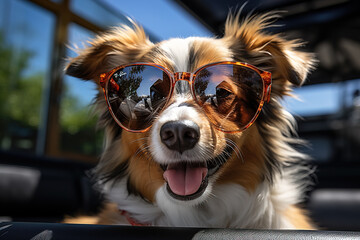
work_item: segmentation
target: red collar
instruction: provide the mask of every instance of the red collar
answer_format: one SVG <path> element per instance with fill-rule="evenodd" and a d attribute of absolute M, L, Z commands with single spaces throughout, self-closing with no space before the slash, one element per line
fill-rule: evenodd
<path fill-rule="evenodd" d="M 150 224 L 145 224 L 137 222 L 136 220 L 131 217 L 127 211 L 123 210 L 119 210 L 121 214 L 121 215 L 125 216 L 128 222 L 133 226 L 150 226 Z"/>

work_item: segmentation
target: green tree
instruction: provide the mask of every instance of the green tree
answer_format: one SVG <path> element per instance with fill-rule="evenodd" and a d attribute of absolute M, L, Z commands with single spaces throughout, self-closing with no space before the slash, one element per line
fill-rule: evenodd
<path fill-rule="evenodd" d="M 14 143 L 14 139 L 21 139 L 24 132 L 27 134 L 26 138 L 31 139 L 32 143 L 31 148 L 35 147 L 37 129 L 40 123 L 40 115 L 43 92 L 44 73 L 41 72 L 29 74 L 25 71 L 29 69 L 29 64 L 34 53 L 25 49 L 20 49 L 6 42 L 4 37 L 0 32 L 0 145 L 12 148 Z M 62 141 L 64 150 L 90 154 L 95 154 L 101 145 L 101 134 L 95 134 L 96 117 L 89 117 L 89 106 L 83 106 L 77 97 L 72 94 L 65 85 L 60 115 L 60 120 L 62 132 Z M 4 141 L 10 143 L 3 145 Z"/>
<path fill-rule="evenodd" d="M 35 75 L 27 79 L 23 77 L 24 72 L 28 65 L 29 60 L 33 54 L 28 51 L 16 51 L 16 49 L 6 43 L 1 33 L 0 34 L 0 87 L 1 91 L 0 98 L 0 113 L 3 120 L 6 118 L 13 118 L 21 122 L 26 122 L 29 116 L 25 118 L 23 114 L 18 112 L 24 110 L 27 112 L 34 112 L 33 103 L 41 97 L 41 76 L 39 79 L 39 75 Z M 31 121 L 35 123 L 34 117 L 30 117 Z M 31 96 L 26 96 L 29 90 Z M 25 105 L 27 105 L 28 109 L 24 109 Z M 40 90 L 35 89 L 40 86 Z M 21 97 L 24 101 L 20 101 Z M 36 97 L 31 99 L 30 97 Z"/>
<path fill-rule="evenodd" d="M 91 107 L 87 105 L 85 106 L 81 104 L 78 98 L 70 93 L 71 92 L 67 90 L 67 86 L 64 86 L 64 91 L 61 103 L 60 121 L 62 129 L 70 133 L 71 134 L 75 134 L 82 130 L 82 129 L 86 129 L 93 128 L 96 122 L 95 118 L 91 117 Z"/>
<path fill-rule="evenodd" d="M 38 73 L 26 76 L 25 72 L 28 68 L 30 59 L 34 56 L 33 52 L 12 45 L 6 41 L 4 35 L 0 32 L 0 144 L 4 149 L 16 147 L 17 148 L 34 149 L 35 147 L 37 128 L 40 122 L 40 113 L 42 92 L 43 74 Z M 22 145 L 19 145 L 22 138 L 27 142 L 22 141 Z"/>

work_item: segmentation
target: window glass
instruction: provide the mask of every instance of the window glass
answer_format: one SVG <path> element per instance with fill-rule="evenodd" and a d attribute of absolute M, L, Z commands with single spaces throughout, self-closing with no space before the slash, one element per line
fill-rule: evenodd
<path fill-rule="evenodd" d="M 17 0 L 9 1 L 0 1 L 0 117 L 0 143 L 1 149 L 42 153 L 43 146 L 39 140 L 44 136 L 46 109 L 47 96 L 53 37 L 53 31 L 55 20 L 52 14 L 44 10 L 29 2 Z"/>
<path fill-rule="evenodd" d="M 102 3 L 97 1 L 79 0 L 72 0 L 70 5 L 71 9 L 75 13 L 101 27 L 106 28 L 110 26 L 115 26 L 124 23 L 129 25 L 130 22 L 126 17 L 115 12 L 109 7 Z"/>
<path fill-rule="evenodd" d="M 304 86 L 300 88 L 294 90 L 294 93 L 298 98 L 288 97 L 285 98 L 285 105 L 289 111 L 293 114 L 303 116 L 307 116 L 322 115 L 331 114 L 335 113 L 340 110 L 341 104 L 340 98 L 341 94 L 341 85 L 334 83 L 327 84 L 323 84 Z"/>
<path fill-rule="evenodd" d="M 317 162 L 340 161 L 359 161 L 360 151 L 360 79 L 355 79 L 342 82 L 313 85 L 306 86 L 296 89 L 294 93 L 301 99 L 297 100 L 289 97 L 285 99 L 284 104 L 290 112 L 301 117 L 297 119 L 299 123 L 299 132 L 300 136 L 308 141 L 309 148 L 303 150 L 308 154 Z"/>
<path fill-rule="evenodd" d="M 180 37 L 184 38 L 193 36 L 206 37 L 213 36 L 213 33 L 191 14 L 177 3 L 176 1 L 162 0 L 151 1 L 147 0 L 126 1 L 112 0 L 101 0 L 104 4 L 108 5 L 112 9 L 124 13 L 132 18 L 146 29 L 152 32 L 159 38 L 163 40 L 175 37 Z M 209 1 L 208 4 L 221 4 L 222 1 Z"/>
<path fill-rule="evenodd" d="M 333 145 L 334 147 L 334 139 L 333 139 L 329 136 L 325 134 L 312 134 L 309 136 L 305 137 L 305 139 L 307 143 L 307 145 L 303 146 L 301 150 L 301 152 L 311 156 L 311 159 L 317 162 L 317 163 L 330 161 L 333 160 L 335 151 L 334 150 Z"/>
<path fill-rule="evenodd" d="M 122 24 L 128 25 L 132 25 L 127 16 L 119 10 L 119 6 L 115 8 L 105 1 L 91 0 L 93 1 L 83 0 L 72 0 L 70 3 L 70 7 L 72 11 L 76 14 L 101 27 L 105 29 L 114 26 L 119 26 Z M 158 41 L 158 37 L 150 33 L 145 27 L 145 30 L 150 40 L 154 42 Z M 121 1 L 116 1 L 115 4 L 120 5 L 124 2 Z M 130 4 L 126 3 L 125 5 L 127 6 Z"/>
<path fill-rule="evenodd" d="M 61 145 L 60 147 L 62 152 L 69 155 L 71 153 L 73 157 L 77 157 L 76 155 L 82 155 L 95 156 L 99 154 L 101 150 L 102 142 L 101 132 L 96 131 L 96 125 L 97 119 L 94 114 L 93 111 L 92 101 L 98 92 L 96 84 L 91 81 L 85 81 L 69 76 L 64 76 L 63 92 L 61 100 L 60 113 L 61 139 Z M 71 48 L 79 47 L 80 48 L 85 47 L 86 41 L 93 36 L 93 33 L 75 24 L 71 24 L 69 27 L 69 47 L 67 56 L 74 57 L 77 55 Z"/>

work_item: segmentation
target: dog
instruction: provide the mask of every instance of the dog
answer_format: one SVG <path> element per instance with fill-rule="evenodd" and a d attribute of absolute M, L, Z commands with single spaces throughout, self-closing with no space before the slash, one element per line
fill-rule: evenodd
<path fill-rule="evenodd" d="M 229 14 L 225 24 L 224 36 L 220 38 L 190 37 L 185 39 L 176 38 L 152 44 L 139 24 L 117 27 L 94 38 L 88 47 L 79 51 L 79 55 L 71 59 L 66 68 L 66 74 L 82 79 L 95 81 L 99 87 L 99 94 L 96 99 L 96 107 L 99 118 L 98 125 L 105 130 L 104 151 L 94 172 L 109 203 L 92 223 L 123 224 L 157 226 L 274 229 L 315 229 L 306 211 L 300 207 L 310 183 L 311 168 L 306 165 L 307 156 L 295 149 L 295 145 L 301 143 L 296 134 L 296 125 L 293 116 L 282 107 L 283 96 L 291 95 L 291 87 L 302 85 L 315 63 L 314 54 L 299 51 L 302 44 L 301 40 L 286 40 L 282 35 L 266 32 L 266 28 L 270 26 L 278 16 L 274 12 L 242 18 L 239 14 Z"/>

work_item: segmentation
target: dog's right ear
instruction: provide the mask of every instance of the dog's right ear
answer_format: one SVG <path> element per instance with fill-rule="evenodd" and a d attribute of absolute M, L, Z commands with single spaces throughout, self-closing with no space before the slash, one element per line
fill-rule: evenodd
<path fill-rule="evenodd" d="M 143 55 L 153 47 L 153 43 L 150 42 L 145 33 L 142 27 L 135 24 L 134 23 L 132 28 L 128 26 L 117 27 L 106 33 L 98 36 L 89 42 L 90 46 L 77 52 L 80 54 L 76 57 L 71 59 L 68 65 L 66 66 L 65 71 L 68 75 L 86 80 L 93 80 L 99 83 L 99 77 L 101 73 L 105 73 L 118 66 L 124 64 L 138 61 Z"/>

